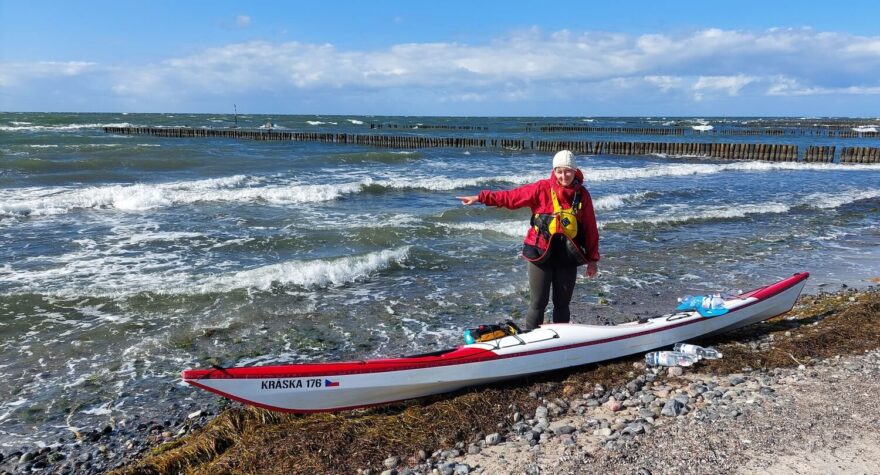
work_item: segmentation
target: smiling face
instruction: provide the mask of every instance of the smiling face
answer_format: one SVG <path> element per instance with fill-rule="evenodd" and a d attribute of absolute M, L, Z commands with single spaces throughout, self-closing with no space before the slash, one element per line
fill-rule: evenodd
<path fill-rule="evenodd" d="M 575 169 L 564 167 L 556 167 L 553 171 L 559 185 L 565 187 L 571 185 L 575 177 Z"/>

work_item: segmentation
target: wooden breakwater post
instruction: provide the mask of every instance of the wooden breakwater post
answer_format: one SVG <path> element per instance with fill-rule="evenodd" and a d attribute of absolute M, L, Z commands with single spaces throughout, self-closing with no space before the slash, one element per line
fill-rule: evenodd
<path fill-rule="evenodd" d="M 733 160 L 756 160 L 780 162 L 795 162 L 799 156 L 797 145 L 775 144 L 689 142 L 578 141 L 564 140 L 529 140 L 518 138 L 444 137 L 405 135 L 388 135 L 305 132 L 273 130 L 219 129 L 176 127 L 103 127 L 104 132 L 125 135 L 143 135 L 179 138 L 227 138 L 266 141 L 288 141 L 338 143 L 390 148 L 502 148 L 510 150 L 532 150 L 551 152 L 567 149 L 579 154 L 692 156 Z M 872 155 L 852 150 L 851 155 L 853 160 L 869 160 Z"/>
<path fill-rule="evenodd" d="M 872 147 L 845 147 L 841 149 L 840 160 L 841 163 L 856 164 L 876 164 L 880 163 L 880 148 Z"/>
<path fill-rule="evenodd" d="M 808 163 L 832 163 L 834 160 L 836 148 L 835 146 L 808 146 L 805 152 L 804 161 Z"/>

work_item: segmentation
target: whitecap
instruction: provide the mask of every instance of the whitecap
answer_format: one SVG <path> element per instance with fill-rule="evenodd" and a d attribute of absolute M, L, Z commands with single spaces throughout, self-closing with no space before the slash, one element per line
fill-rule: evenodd
<path fill-rule="evenodd" d="M 364 123 L 364 122 L 359 120 L 353 119 L 347 119 L 349 122 L 355 125 L 363 125 Z"/>
<path fill-rule="evenodd" d="M 644 200 L 651 196 L 651 192 L 636 192 L 638 193 L 615 194 L 593 198 L 594 209 L 597 210 L 607 211 L 624 207 L 630 204 L 636 203 Z"/>
<path fill-rule="evenodd" d="M 860 126 L 852 128 L 853 131 L 859 133 L 874 133 L 878 132 L 878 130 L 876 126 Z"/>
<path fill-rule="evenodd" d="M 165 241 L 173 241 L 196 238 L 205 237 L 205 234 L 193 232 L 158 232 L 156 233 L 136 233 L 131 235 L 129 239 L 129 244 L 139 244 L 148 242 Z"/>
<path fill-rule="evenodd" d="M 853 202 L 880 197 L 880 190 L 849 190 L 849 191 L 834 193 L 817 193 L 811 194 L 803 198 L 803 204 L 818 209 L 833 209 Z"/>
<path fill-rule="evenodd" d="M 791 206 L 780 203 L 771 203 L 767 204 L 741 204 L 724 207 L 702 207 L 702 211 L 678 213 L 666 211 L 662 213 L 655 212 L 648 216 L 625 219 L 598 222 L 599 229 L 612 225 L 623 224 L 627 225 L 648 224 L 658 225 L 684 223 L 694 221 L 743 218 L 750 215 L 771 214 L 780 214 L 790 211 Z"/>
<path fill-rule="evenodd" d="M 152 209 L 203 202 L 262 202 L 279 205 L 327 201 L 336 199 L 345 194 L 358 192 L 373 181 L 367 178 L 359 182 L 335 184 L 312 184 L 286 183 L 260 186 L 265 179 L 240 175 L 222 178 L 154 184 L 111 185 L 81 188 L 70 188 L 66 187 L 19 189 L 0 191 L 0 216 L 39 216 L 63 214 L 79 209 L 107 209 L 138 212 Z"/>
<path fill-rule="evenodd" d="M 448 223 L 437 223 L 440 225 L 447 228 L 460 231 L 464 230 L 468 231 L 493 232 L 508 236 L 520 238 L 524 237 L 530 226 L 528 222 L 521 220 L 516 221 L 508 220 L 503 221 L 498 220 L 496 221 L 468 222 Z"/>
<path fill-rule="evenodd" d="M 309 288 L 317 287 L 336 286 L 362 279 L 395 263 L 402 264 L 409 255 L 410 245 L 399 248 L 374 252 L 358 256 L 343 257 L 334 259 L 305 261 L 294 260 L 211 278 L 197 287 L 199 293 L 212 292 L 227 292 L 234 289 L 253 289 L 268 290 L 273 284 L 294 285 Z"/>
<path fill-rule="evenodd" d="M 128 123 L 109 123 L 107 124 L 93 123 L 87 124 L 73 124 L 52 126 L 26 125 L 0 126 L 0 130 L 11 131 L 67 131 L 85 129 L 99 129 L 105 127 L 132 127 L 132 125 Z"/>

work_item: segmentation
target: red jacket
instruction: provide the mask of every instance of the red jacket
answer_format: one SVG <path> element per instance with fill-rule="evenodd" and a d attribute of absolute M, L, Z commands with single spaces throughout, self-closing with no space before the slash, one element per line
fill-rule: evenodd
<path fill-rule="evenodd" d="M 583 173 L 577 169 L 574 182 L 566 188 L 559 185 L 552 171 L 550 178 L 510 190 L 504 191 L 494 191 L 484 190 L 479 193 L 478 200 L 485 205 L 503 207 L 509 209 L 530 208 L 532 215 L 537 213 L 550 214 L 554 212 L 553 204 L 551 196 L 551 188 L 555 191 L 560 201 L 560 205 L 565 208 L 570 207 L 576 191 L 580 189 L 582 206 L 576 216 L 578 224 L 578 231 L 575 241 L 582 250 L 586 259 L 590 261 L 596 261 L 600 260 L 599 247 L 599 237 L 592 200 L 588 191 L 583 185 Z M 524 245 L 537 247 L 542 253 L 546 252 L 549 242 L 531 226 L 524 239 Z"/>

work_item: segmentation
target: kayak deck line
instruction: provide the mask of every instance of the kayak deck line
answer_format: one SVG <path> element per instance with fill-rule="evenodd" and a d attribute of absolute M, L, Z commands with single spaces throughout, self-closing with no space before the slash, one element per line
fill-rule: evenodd
<path fill-rule="evenodd" d="M 810 274 L 804 272 L 767 286 L 758 288 L 725 302 L 726 314 L 708 318 L 695 311 L 679 312 L 613 326 L 570 324 L 548 324 L 531 331 L 503 337 L 493 341 L 463 345 L 453 349 L 407 357 L 357 361 L 187 370 L 182 373 L 184 382 L 233 400 L 271 410 L 295 413 L 326 412 L 374 406 L 427 396 L 529 375 L 586 365 L 627 356 L 684 341 L 719 334 L 787 313 L 794 305 Z"/>

